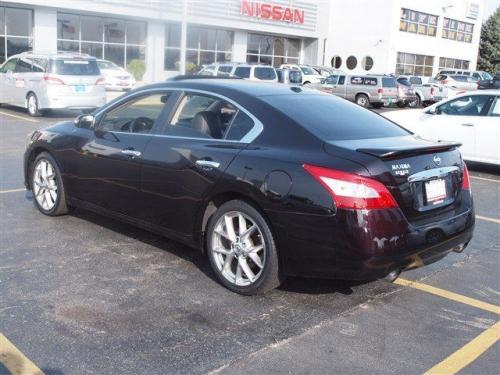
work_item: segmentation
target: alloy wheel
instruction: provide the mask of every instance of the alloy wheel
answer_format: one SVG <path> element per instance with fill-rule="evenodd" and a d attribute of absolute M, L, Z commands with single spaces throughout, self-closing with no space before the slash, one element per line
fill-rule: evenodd
<path fill-rule="evenodd" d="M 31 115 L 35 115 L 37 112 L 38 108 L 37 104 L 37 100 L 35 96 L 34 95 L 30 95 L 28 99 L 28 110 Z"/>
<path fill-rule="evenodd" d="M 40 159 L 36 165 L 35 165 L 33 177 L 33 192 L 39 206 L 46 211 L 50 211 L 56 205 L 58 194 L 57 180 L 55 170 L 51 163 L 45 159 Z"/>
<path fill-rule="evenodd" d="M 260 227 L 247 215 L 238 211 L 229 211 L 219 218 L 214 227 L 214 232 L 212 237 L 211 250 L 214 261 L 218 271 L 226 280 L 235 285 L 240 286 L 248 286 L 256 282 L 262 273 L 265 265 L 265 243 Z"/>

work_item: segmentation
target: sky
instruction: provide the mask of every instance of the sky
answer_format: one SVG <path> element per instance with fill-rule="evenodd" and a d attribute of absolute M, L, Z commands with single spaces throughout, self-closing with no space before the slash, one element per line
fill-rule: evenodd
<path fill-rule="evenodd" d="M 485 12 L 484 10 L 483 17 L 483 22 L 487 20 L 491 15 L 500 5 L 500 0 L 484 0 Z"/>

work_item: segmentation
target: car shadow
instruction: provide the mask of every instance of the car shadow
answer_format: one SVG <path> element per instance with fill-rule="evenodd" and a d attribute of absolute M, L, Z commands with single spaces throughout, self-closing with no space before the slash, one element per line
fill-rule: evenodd
<path fill-rule="evenodd" d="M 288 277 L 282 285 L 277 289 L 287 292 L 305 294 L 313 295 L 322 294 L 334 294 L 336 293 L 346 295 L 350 295 L 354 293 L 353 287 L 371 282 L 369 281 L 354 281 L 344 280 L 326 279 L 314 278 L 292 277 Z"/>
<path fill-rule="evenodd" d="M 489 164 L 485 164 L 467 161 L 466 163 L 468 168 L 470 171 L 479 172 L 497 175 L 500 175 L 500 166 L 491 165 Z"/>

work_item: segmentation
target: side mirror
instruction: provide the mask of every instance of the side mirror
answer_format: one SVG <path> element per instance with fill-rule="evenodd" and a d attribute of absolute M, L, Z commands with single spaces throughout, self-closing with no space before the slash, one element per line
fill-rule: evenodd
<path fill-rule="evenodd" d="M 79 128 L 92 129 L 94 128 L 95 124 L 95 117 L 92 115 L 86 114 L 82 114 L 77 117 L 74 121 L 75 126 Z"/>
<path fill-rule="evenodd" d="M 437 114 L 437 108 L 435 107 L 431 107 L 433 108 L 428 109 L 427 113 L 432 115 Z"/>

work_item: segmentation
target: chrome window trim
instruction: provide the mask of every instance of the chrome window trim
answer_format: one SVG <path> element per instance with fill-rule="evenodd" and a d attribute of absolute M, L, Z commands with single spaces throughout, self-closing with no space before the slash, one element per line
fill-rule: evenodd
<path fill-rule="evenodd" d="M 125 102 L 137 96 L 141 96 L 146 93 L 151 92 L 173 91 L 190 92 L 202 94 L 209 96 L 213 96 L 228 102 L 243 112 L 251 118 L 254 123 L 254 125 L 246 135 L 239 140 L 214 139 L 212 138 L 192 137 L 172 136 L 160 134 L 147 134 L 124 132 L 119 132 L 113 131 L 110 133 L 125 134 L 132 134 L 154 136 L 173 138 L 188 139 L 208 141 L 237 143 L 248 144 L 252 142 L 260 135 L 264 128 L 262 122 L 246 109 L 233 100 L 223 95 L 204 90 L 186 88 L 176 87 L 167 87 L 163 88 L 157 88 L 145 89 L 125 97 L 113 103 L 113 106 L 120 106 Z M 108 107 L 104 107 L 93 116 L 97 117 L 107 111 Z"/>

